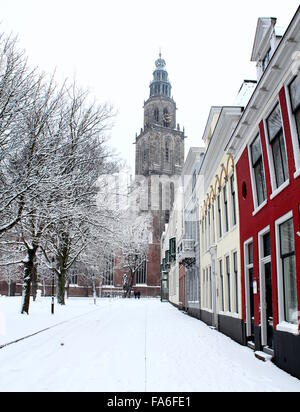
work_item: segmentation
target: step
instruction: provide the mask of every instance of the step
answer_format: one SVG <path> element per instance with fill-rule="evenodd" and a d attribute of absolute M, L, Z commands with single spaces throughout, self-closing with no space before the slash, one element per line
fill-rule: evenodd
<path fill-rule="evenodd" d="M 255 343 L 251 341 L 248 341 L 247 344 L 248 347 L 254 350 L 255 348 Z"/>
<path fill-rule="evenodd" d="M 263 348 L 263 352 L 265 352 L 267 354 L 271 355 L 273 358 L 274 354 L 274 350 L 268 347 L 269 346 L 264 346 Z"/>
<path fill-rule="evenodd" d="M 265 362 L 267 361 L 271 361 L 273 357 L 273 356 L 261 351 L 255 351 L 254 354 L 256 358 Z"/>

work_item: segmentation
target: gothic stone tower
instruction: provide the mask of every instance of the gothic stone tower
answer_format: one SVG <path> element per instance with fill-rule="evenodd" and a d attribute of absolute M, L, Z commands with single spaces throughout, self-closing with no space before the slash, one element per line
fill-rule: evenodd
<path fill-rule="evenodd" d="M 184 162 L 184 133 L 176 122 L 176 104 L 171 95 L 171 84 L 168 78 L 168 73 L 165 68 L 166 64 L 160 53 L 158 58 L 155 62 L 155 69 L 153 73 L 153 79 L 150 83 L 150 96 L 144 103 L 144 127 L 136 137 L 136 152 L 135 171 L 136 179 L 143 177 L 144 185 L 148 191 L 147 198 L 147 210 L 151 212 L 153 219 L 153 229 L 152 242 L 149 246 L 149 253 L 147 265 L 147 286 L 159 286 L 160 282 L 160 239 L 166 223 L 168 223 L 170 210 L 173 204 L 176 187 L 174 181 L 181 173 Z"/>

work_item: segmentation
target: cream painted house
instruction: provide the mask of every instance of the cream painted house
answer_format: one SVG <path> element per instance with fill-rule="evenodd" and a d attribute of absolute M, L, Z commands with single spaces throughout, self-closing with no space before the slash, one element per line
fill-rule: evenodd
<path fill-rule="evenodd" d="M 230 137 L 242 114 L 242 108 L 237 106 L 230 107 L 212 107 L 209 116 L 203 137 L 206 147 L 206 151 L 200 172 L 203 176 L 204 200 L 199 205 L 200 237 L 200 270 L 201 304 L 200 318 L 206 323 L 215 327 L 220 331 L 242 344 L 244 340 L 244 334 L 242 318 L 240 262 L 238 201 L 234 160 L 230 153 L 226 153 L 225 149 Z"/>

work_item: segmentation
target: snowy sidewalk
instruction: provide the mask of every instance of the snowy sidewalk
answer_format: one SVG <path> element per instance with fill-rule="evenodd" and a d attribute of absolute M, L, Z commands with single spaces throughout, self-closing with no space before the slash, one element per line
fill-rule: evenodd
<path fill-rule="evenodd" d="M 182 313 L 169 304 L 152 299 L 130 300 L 118 299 L 114 300 L 102 299 L 99 303 L 99 308 L 51 329 L 0 350 L 0 391 L 160 391 L 300 391 L 300 381 L 284 372 L 271 363 L 258 360 L 250 349 L 240 345 L 218 332 L 211 329 L 201 322 Z"/>

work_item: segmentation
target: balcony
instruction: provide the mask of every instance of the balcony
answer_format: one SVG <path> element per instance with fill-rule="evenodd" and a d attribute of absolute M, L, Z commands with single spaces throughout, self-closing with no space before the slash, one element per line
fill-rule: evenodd
<path fill-rule="evenodd" d="M 195 258 L 195 248 L 194 250 L 195 244 L 195 240 L 191 239 L 181 239 L 179 243 L 178 250 L 178 259 L 179 263 L 180 263 L 187 260 L 187 261 L 194 260 Z"/>

